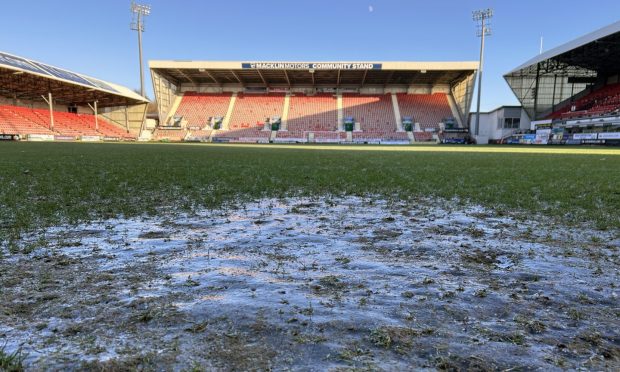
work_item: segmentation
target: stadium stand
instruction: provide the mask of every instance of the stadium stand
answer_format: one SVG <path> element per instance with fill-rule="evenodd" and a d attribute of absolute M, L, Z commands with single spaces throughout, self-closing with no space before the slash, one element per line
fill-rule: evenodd
<path fill-rule="evenodd" d="M 549 119 L 567 119 L 587 117 L 596 117 L 618 112 L 620 109 L 620 84 L 610 84 L 592 92 L 577 100 L 566 107 L 551 114 Z"/>
<path fill-rule="evenodd" d="M 282 116 L 282 112 L 284 103 L 284 94 L 249 94 L 239 93 L 237 97 L 229 124 L 229 130 L 236 131 L 243 129 L 252 128 L 262 130 L 265 124 L 266 119 L 276 116 Z M 248 134 L 254 132 L 246 130 L 238 133 Z"/>
<path fill-rule="evenodd" d="M 110 137 L 128 139 L 135 139 L 135 136 L 128 133 L 119 127 L 101 118 L 98 118 L 98 129 L 94 115 L 86 114 L 76 114 L 64 112 L 54 111 L 54 125 L 52 129 L 49 111 L 44 109 L 33 109 L 25 107 L 13 106 L 0 106 L 0 130 L 8 134 L 10 129 L 21 135 L 36 134 L 44 134 L 77 137 L 86 136 L 95 136 Z"/>
<path fill-rule="evenodd" d="M 191 92 L 185 92 L 174 116 L 181 116 L 186 120 L 189 127 L 198 127 L 204 129 L 209 123 L 210 117 L 225 117 L 229 106 L 232 94 L 231 93 L 215 94 L 211 94 Z"/>
<path fill-rule="evenodd" d="M 166 61 L 149 61 L 160 119 L 174 118 L 174 126 L 184 127 L 188 133 L 186 140 L 195 140 L 193 131 L 200 129 L 214 129 L 208 140 L 216 142 L 344 142 L 401 144 L 413 141 L 414 137 L 411 132 L 404 132 L 400 122 L 403 117 L 415 117 L 417 131 L 432 128 L 436 132 L 445 118 L 456 117 L 453 121 L 460 123 L 468 115 L 477 62 L 378 62 L 374 63 L 326 62 L 230 61 L 226 62 L 202 61 Z M 222 122 L 222 128 L 206 128 L 201 125 L 210 117 L 224 116 L 225 106 L 228 115 Z M 423 91 L 419 89 L 446 93 L 419 95 L 400 95 L 402 111 L 394 92 Z M 194 93 L 195 91 L 222 92 L 219 96 L 223 100 L 219 110 L 208 112 L 217 94 Z M 269 120 L 275 117 L 281 120 L 279 129 Z"/>
<path fill-rule="evenodd" d="M 322 94 L 324 93 L 311 96 L 307 96 L 302 94 L 296 94 L 290 97 L 290 102 L 287 125 L 287 129 L 292 132 L 323 132 L 336 131 L 338 127 L 338 113 L 336 97 L 332 94 Z"/>
<path fill-rule="evenodd" d="M 145 125 L 149 101 L 128 88 L 26 58 L 0 51 L 0 134 L 11 136 L 13 140 L 51 141 L 56 140 L 80 140 L 89 141 L 98 140 L 109 141 L 137 139 Z"/>
<path fill-rule="evenodd" d="M 432 129 L 439 130 L 439 123 L 445 119 L 453 116 L 448 100 L 448 96 L 443 93 L 436 93 L 432 94 L 397 94 L 400 111 L 403 117 L 413 117 L 415 123 L 419 123 L 421 129 Z"/>
<path fill-rule="evenodd" d="M 355 121 L 360 123 L 360 129 L 364 132 L 387 133 L 391 133 L 397 130 L 393 107 L 392 107 L 391 94 L 375 95 L 343 94 L 343 111 L 344 117 L 353 117 Z"/>
<path fill-rule="evenodd" d="M 30 114 L 29 110 L 20 107 L 4 106 L 0 106 L 0 134 L 18 134 L 22 136 L 25 136 L 29 134 L 39 134 L 52 135 L 55 133 L 35 121 L 33 121 L 27 118 Z"/>
<path fill-rule="evenodd" d="M 271 130 L 264 130 L 267 120 L 275 116 L 281 117 L 284 104 L 284 94 L 265 94 L 239 93 L 236 100 L 229 123 L 228 130 L 216 131 L 213 136 L 213 141 L 238 142 L 268 142 L 271 135 Z"/>

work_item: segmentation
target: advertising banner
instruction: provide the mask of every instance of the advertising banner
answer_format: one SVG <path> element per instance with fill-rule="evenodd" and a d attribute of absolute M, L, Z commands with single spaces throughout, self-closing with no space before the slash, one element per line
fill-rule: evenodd
<path fill-rule="evenodd" d="M 596 140 L 597 138 L 597 134 L 595 133 L 577 133 L 573 134 L 573 139 L 578 140 Z"/>
<path fill-rule="evenodd" d="M 102 140 L 100 136 L 81 136 L 81 140 L 87 142 L 94 142 Z"/>
<path fill-rule="evenodd" d="M 380 142 L 382 143 L 380 144 L 393 145 L 404 145 L 409 144 L 409 141 L 403 140 L 385 140 Z"/>
<path fill-rule="evenodd" d="M 533 144 L 544 145 L 548 144 L 549 138 L 549 136 L 545 134 L 541 135 L 538 135 L 537 133 L 536 138 L 533 143 Z"/>
<path fill-rule="evenodd" d="M 296 143 L 306 143 L 307 141 L 307 139 L 303 138 L 277 138 L 277 136 L 274 140 L 274 143 L 291 143 L 289 144 Z"/>
<path fill-rule="evenodd" d="M 331 138 L 317 138 L 319 139 L 315 139 L 315 143 L 338 143 L 342 140 L 338 139 Z"/>
<path fill-rule="evenodd" d="M 526 134 L 522 136 L 519 143 L 522 144 L 531 144 L 535 142 L 536 140 L 536 134 Z"/>
<path fill-rule="evenodd" d="M 16 134 L 0 134 L 0 141 L 18 141 L 20 138 L 20 136 Z"/>
<path fill-rule="evenodd" d="M 28 136 L 28 140 L 31 141 L 54 141 L 54 137 L 53 135 L 33 134 L 29 134 Z"/>
<path fill-rule="evenodd" d="M 598 139 L 620 139 L 620 132 L 605 132 L 603 133 L 598 133 Z"/>
<path fill-rule="evenodd" d="M 55 135 L 53 137 L 55 141 L 75 141 L 76 139 L 75 137 L 71 136 Z"/>

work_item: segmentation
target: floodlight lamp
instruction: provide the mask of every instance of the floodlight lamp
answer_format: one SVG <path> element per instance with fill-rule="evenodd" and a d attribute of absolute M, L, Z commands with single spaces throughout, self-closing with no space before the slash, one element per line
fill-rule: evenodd
<path fill-rule="evenodd" d="M 146 16 L 150 15 L 151 10 L 151 6 L 149 5 L 138 4 L 134 2 L 132 2 L 131 7 L 131 12 L 141 14 Z"/>
<path fill-rule="evenodd" d="M 482 10 L 473 11 L 472 13 L 472 17 L 474 21 L 479 21 L 483 19 L 493 18 L 493 9 L 489 8 L 488 9 Z"/>

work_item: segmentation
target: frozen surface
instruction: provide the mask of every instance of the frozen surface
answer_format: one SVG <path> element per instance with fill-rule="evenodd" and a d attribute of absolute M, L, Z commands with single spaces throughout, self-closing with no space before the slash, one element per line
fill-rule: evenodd
<path fill-rule="evenodd" d="M 196 214 L 108 220 L 77 226 L 61 226 L 24 238 L 23 247 L 30 247 L 31 254 L 4 254 L 0 261 L 0 346 L 7 352 L 22 349 L 28 369 L 145 368 L 184 370 L 191 369 L 324 369 L 355 368 L 402 370 L 407 368 L 554 369 L 578 368 L 612 370 L 620 368 L 620 303 L 618 298 L 620 238 L 617 231 L 601 232 L 584 228 L 552 226 L 542 220 L 522 222 L 479 208 L 427 200 L 415 204 L 395 203 L 376 198 L 335 198 L 264 200 L 236 209 L 206 211 Z"/>

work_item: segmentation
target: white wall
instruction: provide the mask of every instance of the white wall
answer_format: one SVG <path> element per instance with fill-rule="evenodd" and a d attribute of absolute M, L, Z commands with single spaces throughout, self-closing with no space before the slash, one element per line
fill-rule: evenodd
<path fill-rule="evenodd" d="M 520 127 L 517 129 L 507 128 L 503 128 L 504 120 L 507 117 L 514 117 L 505 111 L 515 110 L 510 107 L 507 108 L 501 107 L 493 111 L 485 113 L 481 113 L 480 118 L 480 127 L 479 132 L 481 136 L 487 137 L 491 140 L 498 140 L 506 137 L 516 132 L 530 129 L 530 120 L 525 110 L 520 109 Z M 470 122 L 472 129 L 476 119 L 476 113 L 471 113 L 470 118 Z"/>

